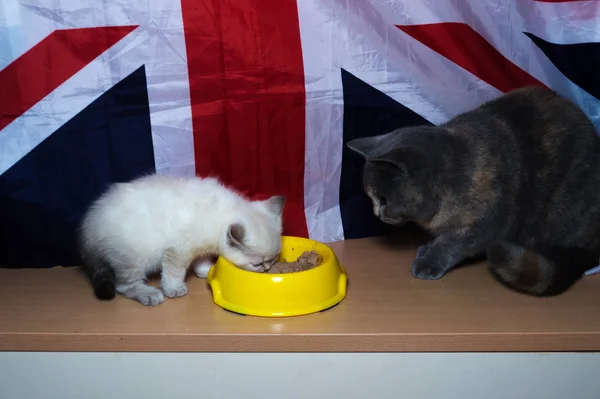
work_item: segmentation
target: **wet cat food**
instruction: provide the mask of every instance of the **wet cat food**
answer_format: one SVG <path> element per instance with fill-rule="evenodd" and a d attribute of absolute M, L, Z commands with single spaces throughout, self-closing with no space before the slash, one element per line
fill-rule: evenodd
<path fill-rule="evenodd" d="M 318 265 L 318 252 L 314 251 L 306 251 L 301 255 L 300 255 L 296 261 L 290 262 L 284 261 L 279 261 L 272 265 L 271 269 L 265 273 L 272 274 L 277 274 L 298 272 L 312 269 Z"/>

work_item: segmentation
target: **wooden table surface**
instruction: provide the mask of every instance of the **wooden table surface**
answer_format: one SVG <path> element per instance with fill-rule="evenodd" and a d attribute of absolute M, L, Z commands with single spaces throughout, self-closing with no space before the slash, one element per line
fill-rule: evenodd
<path fill-rule="evenodd" d="M 422 281 L 412 278 L 409 269 L 416 249 L 395 245 L 390 238 L 370 238 L 330 244 L 348 271 L 350 281 L 347 298 L 338 306 L 321 313 L 293 318 L 261 318 L 232 314 L 214 305 L 206 281 L 190 276 L 188 296 L 178 299 L 168 299 L 160 306 L 151 308 L 121 297 L 109 302 L 98 302 L 80 268 L 0 270 L 0 351 L 114 351 L 309 352 L 339 351 L 350 352 L 404 351 L 408 352 L 531 351 L 600 351 L 600 276 L 587 277 L 562 296 L 542 299 L 529 297 L 509 291 L 494 281 L 483 264 L 457 269 L 439 281 Z"/>

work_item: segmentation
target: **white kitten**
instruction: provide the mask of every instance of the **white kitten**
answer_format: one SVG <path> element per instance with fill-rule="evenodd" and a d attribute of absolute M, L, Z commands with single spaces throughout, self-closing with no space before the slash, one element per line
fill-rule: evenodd
<path fill-rule="evenodd" d="M 81 229 L 81 253 L 84 264 L 89 272 L 96 296 L 101 299 L 113 299 L 116 292 L 147 305 L 157 305 L 164 302 L 163 292 L 145 284 L 148 273 L 161 271 L 161 289 L 167 297 L 179 297 L 187 294 L 187 286 L 184 281 L 188 269 L 194 260 L 194 270 L 199 277 L 206 277 L 216 255 L 222 255 L 240 268 L 255 271 L 267 271 L 280 253 L 284 197 L 276 196 L 264 201 L 251 201 L 224 186 L 215 178 L 177 178 L 151 174 L 128 183 L 116 183 L 93 204 L 84 217 Z"/>

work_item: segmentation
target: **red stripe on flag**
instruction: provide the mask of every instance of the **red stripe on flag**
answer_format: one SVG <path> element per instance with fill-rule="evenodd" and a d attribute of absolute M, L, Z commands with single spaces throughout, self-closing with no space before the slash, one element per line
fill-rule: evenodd
<path fill-rule="evenodd" d="M 455 63 L 502 92 L 506 92 L 524 86 L 546 86 L 506 58 L 499 52 L 478 33 L 466 24 L 460 23 L 438 23 L 434 24 L 396 26 L 400 29 L 433 50 Z"/>
<path fill-rule="evenodd" d="M 284 234 L 307 236 L 304 205 L 305 115 L 305 94 L 303 62 L 296 2 L 291 0 L 182 0 L 192 108 L 196 173 L 201 176 L 213 175 L 253 198 L 282 194 L 286 196 L 284 219 Z"/>
<path fill-rule="evenodd" d="M 136 28 L 138 26 L 116 26 L 114 27 L 103 27 L 56 30 L 0 71 L 0 130 L 12 122 L 101 54 Z"/>

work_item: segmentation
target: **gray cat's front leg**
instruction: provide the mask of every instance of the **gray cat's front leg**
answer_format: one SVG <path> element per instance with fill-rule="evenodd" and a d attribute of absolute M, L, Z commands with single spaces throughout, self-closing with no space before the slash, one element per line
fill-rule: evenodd
<path fill-rule="evenodd" d="M 493 236 L 484 232 L 479 229 L 468 229 L 464 230 L 452 230 L 442 234 L 429 244 L 420 248 L 416 259 L 411 266 L 411 271 L 414 277 L 425 280 L 435 280 L 441 278 L 451 269 L 465 259 L 485 251 L 489 245 L 493 242 Z"/>

